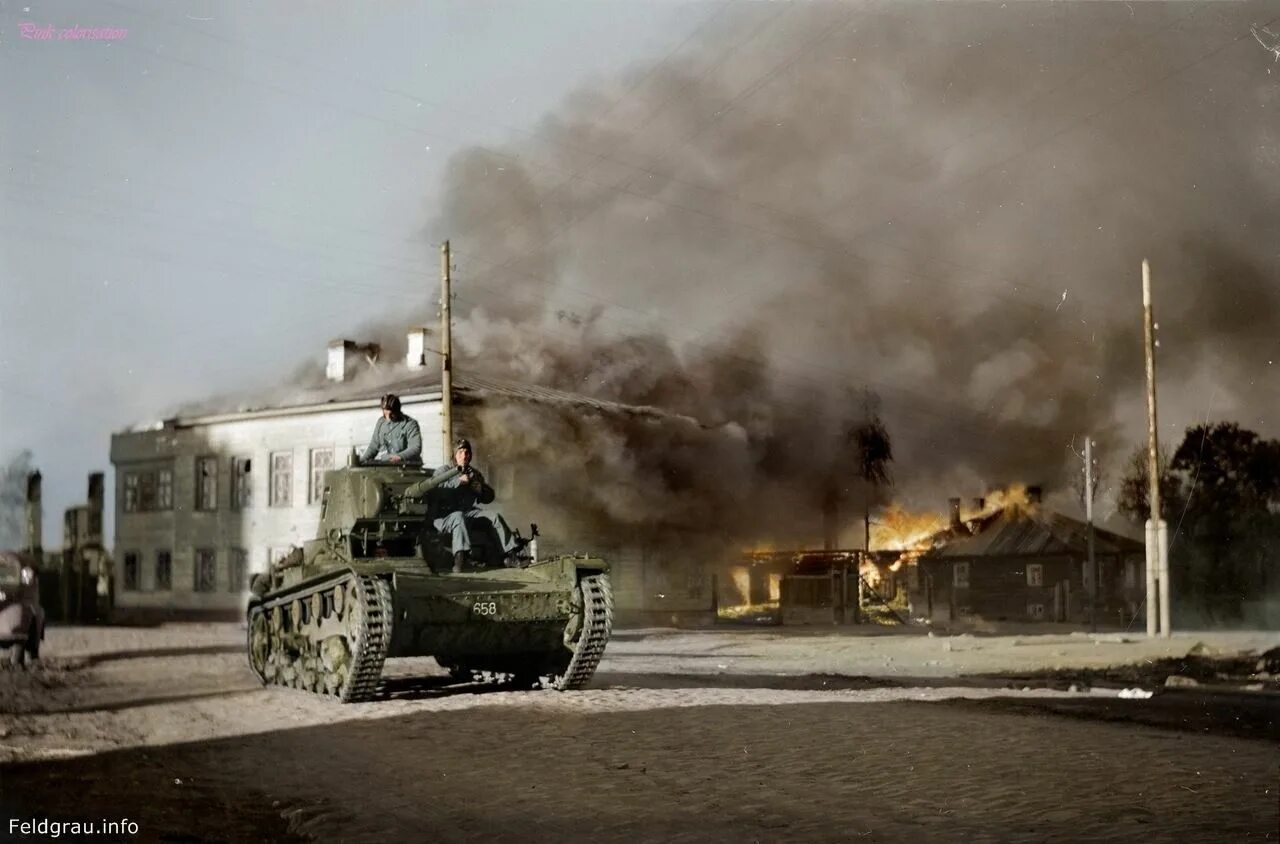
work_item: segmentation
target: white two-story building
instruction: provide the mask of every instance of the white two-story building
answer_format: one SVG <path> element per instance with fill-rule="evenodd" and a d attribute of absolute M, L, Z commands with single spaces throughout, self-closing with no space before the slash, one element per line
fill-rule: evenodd
<path fill-rule="evenodd" d="M 270 560 L 316 534 L 324 471 L 346 465 L 353 448 L 364 448 L 379 417 L 379 396 L 390 391 L 400 395 L 404 412 L 420 423 L 426 465 L 444 464 L 438 370 L 425 365 L 426 330 L 417 329 L 410 333 L 408 361 L 376 364 L 377 372 L 367 371 L 377 350 L 340 340 L 330 344 L 326 386 L 251 406 L 208 404 L 199 412 L 113 434 L 110 459 L 115 470 L 115 609 L 120 616 L 238 616 L 244 612 L 249 574 L 265 570 Z M 620 617 L 646 623 L 700 623 L 713 614 L 710 570 L 700 561 L 673 561 L 635 537 L 581 535 L 549 538 L 544 549 L 600 553 L 611 561 Z M 498 402 L 551 402 L 571 405 L 577 413 L 646 413 L 650 411 L 542 388 L 454 376 L 455 432 L 467 436 L 476 406 Z M 477 443 L 477 463 L 498 493 L 498 508 L 520 478 L 517 466 L 486 466 L 483 443 Z"/>

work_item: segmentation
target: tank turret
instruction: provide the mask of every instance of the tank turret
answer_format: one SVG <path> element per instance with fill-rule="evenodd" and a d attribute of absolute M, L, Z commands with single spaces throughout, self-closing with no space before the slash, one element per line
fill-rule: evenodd
<path fill-rule="evenodd" d="M 441 502 L 436 490 L 459 473 L 457 468 L 436 475 L 421 466 L 395 465 L 352 466 L 326 473 L 317 534 L 254 578 L 248 610 L 249 665 L 265 684 L 296 687 L 350 701 L 372 699 L 386 658 L 431 655 L 461 681 L 511 682 L 561 690 L 582 687 L 592 676 L 611 632 L 613 604 L 607 565 L 599 558 L 566 556 L 537 560 L 525 550 L 510 568 L 489 522 L 479 521 L 471 532 L 476 571 L 453 573 L 449 540 L 433 527 Z"/>

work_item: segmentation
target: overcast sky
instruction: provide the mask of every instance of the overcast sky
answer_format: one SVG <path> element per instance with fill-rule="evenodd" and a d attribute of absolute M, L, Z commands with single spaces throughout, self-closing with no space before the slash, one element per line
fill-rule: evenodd
<path fill-rule="evenodd" d="M 526 130 L 573 87 L 670 49 L 714 8 L 711 4 L 658 2 L 432 3 L 156 2 L 4 2 L 0 2 L 0 267 L 0 455 L 29 447 L 45 475 L 46 543 L 58 544 L 62 508 L 83 499 L 86 472 L 107 469 L 110 431 L 158 417 L 181 401 L 278 380 L 309 355 L 322 362 L 325 342 L 398 303 L 406 325 L 435 315 L 429 301 L 439 259 L 423 232 L 436 203 L 444 162 L 463 145 L 504 142 Z M 20 22 L 42 25 L 126 28 L 127 37 L 113 42 L 23 40 Z"/>
<path fill-rule="evenodd" d="M 1280 23 L 1272 3 L 920 3 L 572 2 L 338 3 L 334 2 L 0 2 L 0 458 L 29 447 L 45 476 L 46 545 L 58 545 L 61 508 L 83 499 L 86 472 L 108 469 L 109 433 L 205 396 L 279 384 L 306 359 L 322 365 L 325 342 L 373 322 L 398 327 L 432 318 L 440 236 L 459 244 L 460 286 L 484 262 L 537 271 L 548 314 L 603 309 L 615 332 L 660 328 L 678 340 L 745 332 L 763 339 L 768 359 L 816 381 L 877 388 L 901 440 L 899 476 L 963 465 L 969 483 L 1007 481 L 1039 451 L 971 458 L 975 448 L 1004 449 L 1008 433 L 987 423 L 1042 425 L 1045 462 L 1061 458 L 1063 433 L 1097 424 L 1126 450 L 1141 427 L 1138 261 L 1153 256 L 1169 333 L 1164 423 L 1174 444 L 1185 425 L 1222 416 L 1277 436 L 1277 292 L 1280 276 Z M 504 316 L 493 291 L 523 295 L 520 278 L 497 275 L 466 291 L 464 343 Z M 123 39 L 94 41 L 23 39 L 21 24 L 126 28 Z M 955 422 L 969 425 L 965 442 L 938 433 Z M 638 397 L 600 378 L 599 387 L 623 399 Z M 530 259 L 530 243 L 555 242 Z"/>

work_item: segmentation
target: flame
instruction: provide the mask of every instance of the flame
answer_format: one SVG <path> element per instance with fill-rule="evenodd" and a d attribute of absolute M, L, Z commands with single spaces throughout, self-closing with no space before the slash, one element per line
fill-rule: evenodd
<path fill-rule="evenodd" d="M 946 517 L 939 513 L 909 513 L 901 504 L 894 502 L 883 510 L 871 532 L 871 550 L 897 550 L 912 549 L 922 546 L 927 547 L 929 539 L 947 527 Z"/>
<path fill-rule="evenodd" d="M 941 511 L 918 513 L 910 512 L 897 501 L 888 505 L 879 515 L 871 530 L 871 550 L 923 551 L 928 550 L 934 537 L 948 528 L 949 517 Z M 1032 504 L 1025 485 L 1015 484 L 1005 489 L 992 491 L 984 498 L 984 505 L 980 510 L 972 507 L 968 501 L 961 504 L 961 520 L 966 521 L 992 515 L 1003 509 L 1017 508 L 1025 511 L 1034 510 L 1036 505 Z"/>

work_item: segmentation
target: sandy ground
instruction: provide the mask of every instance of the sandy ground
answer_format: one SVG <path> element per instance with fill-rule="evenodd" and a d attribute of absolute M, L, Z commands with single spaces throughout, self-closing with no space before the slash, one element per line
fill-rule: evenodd
<path fill-rule="evenodd" d="M 1043 840 L 1280 840 L 1280 767 L 1275 719 L 1279 697 L 1156 694 L 1152 699 L 1119 700 L 1116 687 L 1064 691 L 972 677 L 1147 663 L 1188 652 L 1258 652 L 1280 645 L 1280 634 L 1185 634 L 1152 642 L 1139 635 L 936 636 L 855 631 L 749 629 L 619 631 L 590 689 L 569 694 L 535 693 L 452 684 L 428 659 L 389 662 L 384 700 L 346 707 L 293 691 L 261 689 L 244 666 L 242 629 L 235 625 L 173 625 L 156 628 L 51 628 L 41 666 L 0 676 L 0 816 L 139 819 L 143 840 L 373 840 L 413 832 L 438 840 L 552 840 L 574 835 L 592 840 L 1038 841 Z"/>

